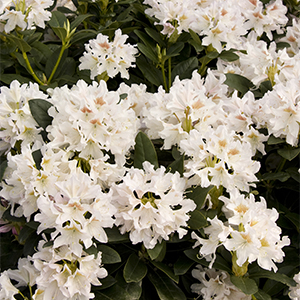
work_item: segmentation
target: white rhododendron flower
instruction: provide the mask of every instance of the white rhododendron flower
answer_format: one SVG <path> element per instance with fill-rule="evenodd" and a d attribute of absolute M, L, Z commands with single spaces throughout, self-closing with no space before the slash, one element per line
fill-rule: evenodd
<path fill-rule="evenodd" d="M 0 140 L 0 154 L 13 148 L 18 140 L 24 145 L 34 143 L 37 147 L 41 145 L 42 141 L 41 135 L 38 133 L 42 130 L 38 126 L 31 113 L 28 101 L 36 98 L 43 99 L 47 99 L 47 95 L 40 91 L 37 83 L 23 84 L 21 85 L 17 80 L 11 81 L 10 88 L 4 86 L 1 87 L 0 98 Z"/>
<path fill-rule="evenodd" d="M 107 271 L 101 265 L 101 252 L 98 252 L 97 255 L 89 255 L 84 252 L 78 256 L 65 245 L 54 249 L 52 246 L 46 246 L 44 240 L 40 240 L 38 247 L 38 251 L 32 256 L 33 263 L 39 274 L 36 279 L 37 288 L 33 297 L 33 299 L 55 299 L 63 300 L 64 299 L 79 299 L 86 300 L 94 298 L 94 294 L 90 292 L 91 288 L 91 285 L 97 286 L 101 285 L 99 279 L 107 277 Z"/>
<path fill-rule="evenodd" d="M 229 222 L 222 225 L 222 221 L 216 217 L 212 220 L 208 220 L 212 223 L 208 227 L 204 228 L 204 233 L 208 235 L 208 239 L 200 238 L 196 233 L 192 232 L 192 238 L 196 239 L 195 247 L 201 245 L 199 252 L 200 255 L 205 257 L 207 261 L 210 261 L 210 268 L 215 260 L 215 253 L 218 246 L 223 245 L 229 251 L 234 251 L 237 257 L 237 265 L 241 267 L 244 263 L 256 261 L 260 267 L 264 269 L 277 271 L 277 267 L 274 262 L 281 263 L 285 255 L 281 248 L 290 244 L 290 239 L 286 236 L 280 237 L 281 233 L 281 229 L 276 223 L 279 215 L 275 208 L 271 209 L 267 208 L 265 199 L 260 196 L 260 202 L 255 200 L 254 195 L 250 194 L 247 198 L 237 190 L 230 192 L 230 199 L 222 195 L 219 199 L 224 202 L 223 210 Z"/>
<path fill-rule="evenodd" d="M 8 271 L 4 271 L 1 273 L 0 280 L 0 299 L 4 299 L 15 300 L 17 299 L 13 296 L 16 295 L 19 293 L 19 290 L 12 284 L 8 274 Z"/>
<path fill-rule="evenodd" d="M 3 30 L 7 33 L 9 33 L 19 26 L 22 30 L 29 29 L 35 29 L 37 25 L 38 27 L 45 28 L 45 22 L 49 21 L 51 17 L 51 12 L 47 10 L 55 2 L 52 0 L 35 0 L 9 1 L 5 0 L 0 2 L 0 21 L 5 23 Z"/>
<path fill-rule="evenodd" d="M 49 91 L 51 95 L 52 103 L 55 105 L 49 109 L 49 114 L 54 118 L 51 125 L 47 129 L 50 141 L 49 145 L 55 149 L 66 149 L 67 151 L 80 152 L 79 157 L 87 160 L 94 159 L 100 159 L 105 156 L 103 151 L 110 152 L 115 156 L 115 162 L 121 166 L 124 164 L 129 151 L 135 144 L 135 137 L 139 128 L 139 121 L 133 109 L 132 110 L 130 100 L 126 99 L 121 100 L 118 92 L 108 91 L 105 81 L 100 81 L 99 86 L 95 81 L 92 85 L 88 85 L 81 79 L 72 89 L 68 89 L 66 86 Z"/>
<path fill-rule="evenodd" d="M 102 34 L 101 33 L 97 35 L 96 39 L 90 40 L 88 44 L 85 45 L 86 52 L 84 52 L 82 57 L 78 60 L 82 63 L 78 66 L 80 70 L 86 69 L 91 70 L 91 79 L 93 79 L 98 75 L 100 75 L 105 72 L 107 73 L 108 77 L 113 78 L 119 73 L 121 73 L 121 77 L 124 78 L 129 79 L 129 75 L 128 70 L 129 67 L 134 67 L 135 57 L 138 51 L 135 47 L 129 44 L 125 44 L 128 37 L 127 35 L 123 35 L 120 29 L 115 30 L 115 36 L 113 42 L 109 42 L 108 37 Z"/>
<path fill-rule="evenodd" d="M 115 214 L 116 220 L 116 226 L 121 225 L 120 229 L 121 233 L 129 232 L 129 237 L 134 245 L 142 241 L 147 249 L 152 249 L 157 243 L 163 240 L 168 240 L 171 233 L 177 232 L 181 239 L 187 232 L 185 228 L 189 219 L 188 212 L 192 211 L 196 208 L 196 204 L 192 200 L 184 198 L 184 191 L 186 187 L 186 181 L 180 177 L 179 173 L 165 173 L 165 168 L 163 167 L 154 170 L 154 166 L 146 161 L 143 164 L 144 170 L 132 168 L 128 172 L 123 178 L 122 182 L 112 186 L 113 194 L 113 203 L 118 210 Z"/>
<path fill-rule="evenodd" d="M 192 283 L 191 288 L 192 292 L 201 295 L 203 299 L 226 300 L 248 300 L 252 299 L 251 295 L 247 295 L 242 292 L 231 283 L 230 279 L 230 275 L 225 271 L 217 271 L 219 270 L 205 268 L 198 264 L 195 269 L 192 270 L 192 276 L 200 281 L 200 283 Z"/>

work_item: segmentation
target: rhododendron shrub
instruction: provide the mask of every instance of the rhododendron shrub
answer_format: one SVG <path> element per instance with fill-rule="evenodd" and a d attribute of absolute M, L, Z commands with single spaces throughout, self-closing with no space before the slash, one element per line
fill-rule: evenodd
<path fill-rule="evenodd" d="M 142 0 L 92 0 L 32 1 L 17 0 L 0 2 L 0 299 L 64 300 L 89 299 L 138 300 L 231 299 L 300 299 L 299 245 L 300 65 L 299 3 L 293 0 L 194 1 Z"/>

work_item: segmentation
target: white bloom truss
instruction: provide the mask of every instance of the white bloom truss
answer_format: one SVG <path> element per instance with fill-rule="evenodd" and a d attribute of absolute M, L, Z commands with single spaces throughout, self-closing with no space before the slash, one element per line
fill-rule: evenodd
<path fill-rule="evenodd" d="M 106 72 L 109 77 L 111 78 L 115 77 L 118 73 L 121 73 L 121 77 L 124 78 L 129 79 L 129 75 L 128 70 L 129 67 L 134 67 L 135 57 L 138 51 L 133 45 L 129 44 L 125 44 L 128 37 L 127 35 L 123 35 L 120 29 L 115 30 L 115 36 L 113 42 L 109 42 L 108 37 L 102 34 L 101 33 L 97 35 L 96 39 L 90 40 L 88 44 L 85 44 L 85 48 L 86 52 L 84 52 L 82 57 L 78 60 L 82 63 L 78 66 L 80 70 L 87 69 L 91 71 L 90 79 L 94 79 L 98 75 L 100 75 Z"/>
<path fill-rule="evenodd" d="M 168 240 L 171 233 L 177 232 L 181 239 L 187 232 L 185 228 L 189 219 L 188 212 L 193 211 L 196 207 L 195 202 L 184 197 L 184 191 L 186 187 L 186 181 L 180 177 L 179 173 L 165 173 L 165 168 L 161 167 L 155 170 L 153 165 L 146 161 L 143 165 L 144 170 L 132 168 L 128 172 L 123 178 L 123 181 L 119 184 L 112 185 L 113 195 L 113 203 L 116 207 L 118 211 L 115 215 L 116 219 L 116 226 L 121 225 L 120 229 L 121 233 L 129 232 L 129 236 L 133 244 L 142 242 L 147 249 L 153 248 L 157 243 L 163 240 Z"/>

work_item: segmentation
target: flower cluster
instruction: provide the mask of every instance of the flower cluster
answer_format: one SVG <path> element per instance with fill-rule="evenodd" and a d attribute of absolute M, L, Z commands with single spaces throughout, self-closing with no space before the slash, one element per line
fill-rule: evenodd
<path fill-rule="evenodd" d="M 53 5 L 54 1 L 52 0 L 19 0 L 13 1 L 7 0 L 3 0 L 0 4 L 0 32 L 10 33 L 12 31 L 16 28 L 23 30 L 28 29 L 33 29 L 37 26 L 45 29 L 45 22 L 50 20 L 51 14 L 47 9 Z"/>
<path fill-rule="evenodd" d="M 90 40 L 88 44 L 85 45 L 86 52 L 84 52 L 82 57 L 78 60 L 82 63 L 79 65 L 79 69 L 82 70 L 87 69 L 91 71 L 90 77 L 93 79 L 98 75 L 105 74 L 111 78 L 115 77 L 119 72 L 122 78 L 129 79 L 129 74 L 127 69 L 130 67 L 134 67 L 135 57 L 137 53 L 137 49 L 130 44 L 125 44 L 128 36 L 122 33 L 120 29 L 115 31 L 115 36 L 113 41 L 109 43 L 108 37 L 102 34 L 101 33 L 97 35 L 96 39 Z"/>
<path fill-rule="evenodd" d="M 272 40 L 272 31 L 282 32 L 281 27 L 285 25 L 288 20 L 285 15 L 287 10 L 280 0 L 270 3 L 264 8 L 262 1 L 256 1 L 245 0 L 241 1 L 231 0 L 225 2 L 221 0 L 208 2 L 209 1 L 197 1 L 193 0 L 185 1 L 175 1 L 166 0 L 162 1 L 152 0 L 146 0 L 143 2 L 151 7 L 145 10 L 145 13 L 159 20 L 156 24 L 163 25 L 162 33 L 171 36 L 175 31 L 178 35 L 183 31 L 188 31 L 190 29 L 204 37 L 202 41 L 202 45 L 212 45 L 219 53 L 223 49 L 222 42 L 226 44 L 225 49 L 236 48 L 241 49 L 240 45 L 242 38 L 250 28 L 260 37 L 264 32 Z"/>
<path fill-rule="evenodd" d="M 278 213 L 275 208 L 271 209 L 267 208 L 265 199 L 260 196 L 260 201 L 256 201 L 253 193 L 246 197 L 237 190 L 229 194 L 230 198 L 222 196 L 219 199 L 224 202 L 223 211 L 227 219 L 227 224 L 215 217 L 209 220 L 211 224 L 203 230 L 209 239 L 200 238 L 195 232 L 191 234 L 197 241 L 194 247 L 201 245 L 200 251 L 200 255 L 205 257 L 209 261 L 211 261 L 210 265 L 212 265 L 215 259 L 215 253 L 218 247 L 222 245 L 229 251 L 233 251 L 235 254 L 236 263 L 238 267 L 243 267 L 243 265 L 256 261 L 261 268 L 268 270 L 274 269 L 275 273 L 278 269 L 274 262 L 282 262 L 285 255 L 281 248 L 290 244 L 290 240 L 287 236 L 281 237 L 281 228 L 275 223 L 278 218 Z"/>

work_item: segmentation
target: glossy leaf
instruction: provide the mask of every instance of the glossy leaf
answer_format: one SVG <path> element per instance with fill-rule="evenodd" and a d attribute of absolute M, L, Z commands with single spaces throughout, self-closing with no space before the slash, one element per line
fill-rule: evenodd
<path fill-rule="evenodd" d="M 102 244 L 101 244 L 97 246 L 98 252 L 99 250 L 102 254 L 102 263 L 107 264 L 112 264 L 121 262 L 121 258 L 117 251 L 110 247 Z"/>
<path fill-rule="evenodd" d="M 176 262 L 175 261 L 174 268 L 174 274 L 177 275 L 182 275 L 186 274 L 186 272 L 190 269 L 193 264 L 194 266 L 194 261 L 190 260 L 188 257 L 184 256 L 180 256 Z"/>
<path fill-rule="evenodd" d="M 281 149 L 278 149 L 277 153 L 283 157 L 284 158 L 290 161 L 297 157 L 300 153 L 300 146 L 299 148 L 295 148 L 288 147 Z"/>
<path fill-rule="evenodd" d="M 258 292 L 258 288 L 256 283 L 253 279 L 245 277 L 240 277 L 232 275 L 230 277 L 232 283 L 244 293 L 247 295 L 251 295 L 256 293 Z"/>
<path fill-rule="evenodd" d="M 33 99 L 29 100 L 29 105 L 31 113 L 33 117 L 40 127 L 41 127 L 45 130 L 47 126 L 51 124 L 53 119 L 52 117 L 48 115 L 48 109 L 52 106 L 54 106 L 51 103 L 43 99 Z"/>
<path fill-rule="evenodd" d="M 224 75 L 226 75 L 226 79 L 224 83 L 228 85 L 230 87 L 237 90 L 238 91 L 242 94 L 242 96 L 249 91 L 249 89 L 254 87 L 253 83 L 248 79 L 245 77 L 238 74 L 228 73 Z"/>
<path fill-rule="evenodd" d="M 162 271 L 164 273 L 171 279 L 178 284 L 179 282 L 179 276 L 174 274 L 173 270 L 168 266 L 165 264 L 161 262 L 152 261 L 151 263 L 158 269 Z"/>
<path fill-rule="evenodd" d="M 175 77 L 178 75 L 180 79 L 190 78 L 192 74 L 193 71 L 198 68 L 198 61 L 196 57 L 192 57 L 188 59 L 177 64 L 172 70 L 172 81 L 174 81 Z"/>
<path fill-rule="evenodd" d="M 158 168 L 158 160 L 156 151 L 154 146 L 152 142 L 145 133 L 141 132 L 139 132 L 135 140 L 134 161 L 134 167 L 137 168 L 142 169 L 142 165 L 144 161 L 149 161 L 156 168 Z"/>
<path fill-rule="evenodd" d="M 147 267 L 143 261 L 134 253 L 132 253 L 129 257 L 126 263 L 124 268 L 123 273 L 124 278 L 127 283 L 134 282 L 138 282 L 140 281 L 146 276 L 147 272 Z"/>
<path fill-rule="evenodd" d="M 147 252 L 151 259 L 152 260 L 162 261 L 165 255 L 166 251 L 166 242 L 164 239 L 161 243 L 158 242 L 153 249 L 147 249 Z"/>
<path fill-rule="evenodd" d="M 183 292 L 177 285 L 174 281 L 170 279 L 167 275 L 160 271 L 155 271 L 157 272 L 153 272 L 149 273 L 148 277 L 154 286 L 156 290 L 160 300 L 185 300 L 186 298 L 185 294 Z"/>

